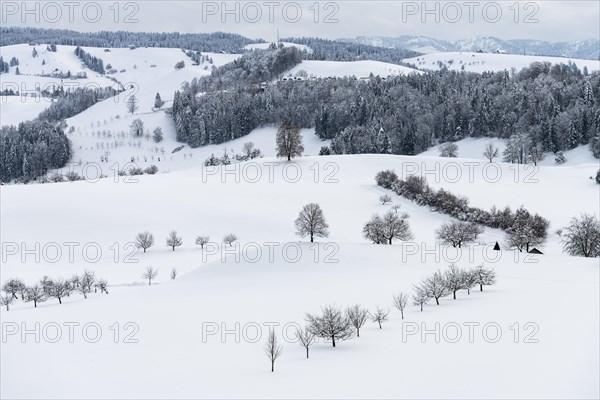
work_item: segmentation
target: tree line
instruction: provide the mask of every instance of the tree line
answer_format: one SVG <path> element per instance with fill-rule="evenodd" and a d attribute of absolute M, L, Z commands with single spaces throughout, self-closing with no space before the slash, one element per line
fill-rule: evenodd
<path fill-rule="evenodd" d="M 121 48 L 133 46 L 139 47 L 183 48 L 197 51 L 214 52 L 224 51 L 232 53 L 242 52 L 245 45 L 262 41 L 258 39 L 249 39 L 240 35 L 221 32 L 207 33 L 150 32 L 107 31 L 91 32 L 80 32 L 62 29 L 47 29 L 28 27 L 1 27 L 0 32 L 0 46 L 25 43 L 47 43 L 51 44 L 92 47 L 106 47 Z"/>
<path fill-rule="evenodd" d="M 320 339 L 330 341 L 334 348 L 338 342 L 356 337 L 360 339 L 360 330 L 369 321 L 376 323 L 379 329 L 383 329 L 383 324 L 389 320 L 389 310 L 378 306 L 372 311 L 359 304 L 354 304 L 343 309 L 334 305 L 323 306 L 320 313 L 307 313 L 305 317 L 305 326 L 296 328 L 295 335 L 298 344 L 306 351 L 306 358 L 309 358 L 309 348 Z M 392 306 L 399 310 L 403 319 L 410 299 L 413 306 L 418 306 L 422 312 L 425 305 L 434 300 L 439 307 L 441 299 L 452 294 L 454 301 L 458 291 L 465 290 L 469 296 L 472 288 L 477 287 L 483 292 L 483 287 L 496 284 L 496 271 L 487 268 L 483 265 L 479 265 L 467 270 L 459 268 L 452 263 L 445 272 L 438 270 L 414 286 L 412 295 L 402 292 L 393 296 Z M 270 362 L 271 371 L 274 372 L 275 361 L 282 355 L 283 348 L 279 343 L 274 331 L 270 330 L 267 340 L 263 349 Z"/>

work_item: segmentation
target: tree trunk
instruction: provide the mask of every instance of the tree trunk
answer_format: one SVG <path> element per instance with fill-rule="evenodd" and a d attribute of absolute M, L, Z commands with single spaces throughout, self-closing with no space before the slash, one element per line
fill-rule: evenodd
<path fill-rule="evenodd" d="M 175 246 L 173 246 L 172 248 L 173 252 L 175 250 Z"/>
<path fill-rule="evenodd" d="M 335 346 L 335 336 L 332 336 L 332 342 L 334 348 Z"/>
<path fill-rule="evenodd" d="M 58 301 L 59 299 L 59 304 L 62 304 L 61 298 L 59 296 Z"/>
<path fill-rule="evenodd" d="M 528 254 L 529 252 L 529 242 L 527 242 L 526 245 L 526 250 Z"/>
<path fill-rule="evenodd" d="M 357 337 L 360 337 L 359 330 L 359 328 L 357 328 Z"/>
<path fill-rule="evenodd" d="M 453 299 L 456 300 L 456 291 L 453 291 Z"/>
<path fill-rule="evenodd" d="M 436 300 L 436 304 L 439 305 L 439 298 L 436 297 L 435 300 Z"/>
<path fill-rule="evenodd" d="M 289 162 L 290 160 L 291 162 L 291 154 L 288 154 L 287 158 Z"/>
<path fill-rule="evenodd" d="M 143 251 L 144 249 L 144 254 L 146 252 L 146 248 L 144 246 Z"/>
<path fill-rule="evenodd" d="M 399 310 L 401 311 L 401 319 L 405 319 L 404 318 L 403 310 Z"/>
<path fill-rule="evenodd" d="M 382 330 L 381 321 L 378 321 L 379 326 L 380 330 L 381 328 Z"/>
<path fill-rule="evenodd" d="M 423 302 L 421 302 L 420 305 L 420 310 L 422 313 L 423 309 Z"/>
<path fill-rule="evenodd" d="M 484 285 L 480 284 L 480 291 L 483 291 L 483 286 Z"/>
<path fill-rule="evenodd" d="M 38 301 L 34 300 L 34 308 L 37 308 L 37 302 Z"/>
<path fill-rule="evenodd" d="M 272 369 L 271 367 L 271 372 L 274 372 L 274 360 L 273 359 L 271 363 Z"/>
<path fill-rule="evenodd" d="M 390 237 L 389 240 L 389 245 L 392 245 L 392 239 L 394 238 Z"/>
<path fill-rule="evenodd" d="M 468 295 L 470 295 L 470 288 L 467 288 Z"/>
<path fill-rule="evenodd" d="M 309 347 L 306 347 L 306 357 L 308 360 L 309 356 Z"/>
<path fill-rule="evenodd" d="M 312 232 L 310 236 L 311 240 L 311 243 L 315 242 L 314 241 L 314 237 Z"/>

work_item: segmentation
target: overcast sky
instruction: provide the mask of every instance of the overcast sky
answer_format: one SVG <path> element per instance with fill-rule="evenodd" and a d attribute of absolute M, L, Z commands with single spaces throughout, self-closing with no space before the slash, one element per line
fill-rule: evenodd
<path fill-rule="evenodd" d="M 278 28 L 281 36 L 314 36 L 333 39 L 342 37 L 420 35 L 449 40 L 463 39 L 479 35 L 490 35 L 505 39 L 531 39 L 559 41 L 600 38 L 600 1 L 473 1 L 439 2 L 405 1 L 270 1 L 242 2 L 204 1 L 99 1 L 93 2 L 60 0 L 55 2 L 33 2 L 1 1 L 1 21 L 3 26 L 27 26 L 63 28 L 85 31 L 112 30 L 147 31 L 210 32 L 220 31 L 236 33 L 252 38 L 274 40 Z"/>

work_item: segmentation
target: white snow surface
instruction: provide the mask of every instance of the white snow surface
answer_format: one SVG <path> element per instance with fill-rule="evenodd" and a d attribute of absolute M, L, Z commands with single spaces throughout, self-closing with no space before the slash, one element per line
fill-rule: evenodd
<path fill-rule="evenodd" d="M 434 256 L 434 229 L 449 218 L 391 194 L 395 203 L 408 213 L 415 245 L 423 246 L 416 255 L 412 243 L 381 246 L 368 243 L 361 235 L 362 224 L 373 214 L 389 210 L 377 201 L 380 194 L 388 192 L 376 186 L 372 177 L 380 170 L 390 168 L 400 173 L 415 162 L 430 171 L 457 162 L 464 176 L 457 182 L 429 183 L 468 195 L 477 206 L 523 205 L 551 220 L 551 232 L 566 223 L 575 212 L 598 212 L 598 186 L 587 178 L 597 166 L 540 167 L 538 184 L 514 182 L 509 164 L 500 164 L 504 177 L 493 184 L 477 174 L 470 184 L 465 159 L 371 155 L 303 157 L 289 163 L 275 158 L 262 158 L 244 171 L 192 168 L 172 173 L 138 177 L 138 183 L 100 181 L 2 187 L 1 234 L 4 242 L 26 243 L 29 248 L 50 243 L 78 242 L 72 263 L 65 253 L 56 263 L 38 262 L 32 257 L 9 256 L 2 266 L 2 280 L 18 276 L 30 284 L 45 275 L 58 279 L 89 268 L 110 282 L 109 294 L 91 294 L 87 300 L 74 293 L 60 305 L 53 298 L 34 309 L 30 303 L 17 302 L 9 312 L 1 310 L 2 322 L 32 330 L 37 322 L 47 330 L 39 344 L 30 336 L 10 335 L 2 346 L 1 397 L 19 398 L 178 397 L 224 398 L 371 397 L 493 397 L 598 398 L 598 355 L 598 260 L 564 256 L 556 235 L 552 232 L 542 256 L 526 256 L 504 249 L 498 259 L 475 244 L 455 262 L 464 269 L 483 262 L 497 272 L 498 284 L 470 294 L 458 292 L 458 299 L 442 298 L 440 306 L 428 305 L 423 312 L 410 305 L 404 321 L 391 306 L 392 295 L 405 290 L 438 268 L 445 269 L 452 254 Z M 316 312 L 327 303 L 343 306 L 355 303 L 390 308 L 390 318 L 381 331 L 370 321 L 361 331 L 361 337 L 338 343 L 336 348 L 322 341 L 311 348 L 310 360 L 292 338 L 294 323 L 302 324 L 306 312 Z M 330 238 L 318 240 L 318 248 L 295 236 L 293 223 L 301 206 L 312 201 L 321 204 L 330 227 Z M 155 246 L 126 262 L 125 244 L 144 229 L 154 233 Z M 271 322 L 284 347 L 273 374 L 262 349 Z M 221 248 L 214 255 L 204 254 L 192 241 L 204 233 Z M 98 263 L 86 262 L 80 250 L 84 243 L 95 243 L 103 252 Z M 103 334 L 96 344 L 88 343 L 81 330 L 86 323 L 97 323 Z M 156 285 L 148 287 L 140 276 L 148 264 L 160 270 Z M 183 245 L 173 252 L 163 242 L 173 228 L 183 237 Z M 503 242 L 503 232 L 487 228 L 479 240 L 483 243 Z M 53 360 L 53 367 L 31 377 L 29 366 L 40 360 Z M 221 238 L 231 231 L 239 236 L 239 247 L 221 247 Z M 68 342 L 65 323 L 77 321 L 73 343 Z M 44 337 L 54 338 L 55 323 L 62 327 L 63 339 L 51 344 Z M 432 332 L 422 337 L 423 329 L 435 330 L 440 323 L 439 344 Z M 116 263 L 110 247 L 116 242 L 121 249 Z M 180 276 L 171 282 L 168 272 L 175 266 Z M 470 343 L 468 323 L 477 324 Z M 115 322 L 119 323 L 117 344 L 114 340 Z M 124 343 L 127 333 L 138 343 Z M 570 207 L 557 207 L 562 198 Z"/>
<path fill-rule="evenodd" d="M 600 70 L 600 61 L 546 56 L 535 56 L 504 54 L 490 53 L 463 52 L 437 52 L 402 60 L 405 62 L 414 65 L 418 68 L 425 70 L 439 70 L 443 65 L 450 70 L 459 71 L 463 70 L 478 73 L 490 71 L 501 71 L 505 70 L 510 71 L 514 68 L 517 71 L 530 66 L 533 62 L 549 62 L 552 64 L 567 64 L 571 62 L 575 63 L 580 70 L 587 66 L 589 72 Z"/>
<path fill-rule="evenodd" d="M 318 78 L 354 76 L 358 78 L 367 78 L 371 73 L 376 76 L 386 77 L 396 75 L 400 75 L 412 73 L 422 73 L 415 69 L 402 66 L 395 64 L 371 60 L 355 61 L 331 61 L 305 60 L 288 71 L 285 75 L 292 75 L 302 70 L 306 71 L 309 76 L 313 76 Z"/>

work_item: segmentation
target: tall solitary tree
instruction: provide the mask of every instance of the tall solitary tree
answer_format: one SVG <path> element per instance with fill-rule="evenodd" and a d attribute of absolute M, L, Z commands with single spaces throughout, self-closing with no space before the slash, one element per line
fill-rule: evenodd
<path fill-rule="evenodd" d="M 300 132 L 300 127 L 296 125 L 292 125 L 282 124 L 279 128 L 276 135 L 277 157 L 287 157 L 289 162 L 293 157 L 300 156 L 304 150 L 302 139 Z"/>
<path fill-rule="evenodd" d="M 311 243 L 314 242 L 314 237 L 328 237 L 329 232 L 328 230 L 329 226 L 326 221 L 321 207 L 315 203 L 311 203 L 304 206 L 295 222 L 296 230 L 297 228 L 296 234 L 302 237 L 310 236 Z"/>

